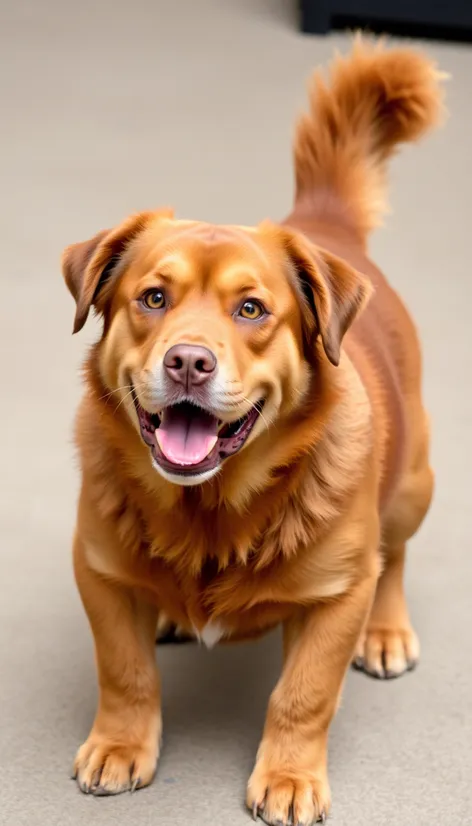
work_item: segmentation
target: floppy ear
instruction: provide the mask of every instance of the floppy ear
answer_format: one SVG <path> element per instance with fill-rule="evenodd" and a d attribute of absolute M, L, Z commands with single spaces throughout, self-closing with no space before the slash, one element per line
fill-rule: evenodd
<path fill-rule="evenodd" d="M 76 313 L 74 322 L 73 333 L 78 332 L 83 326 L 87 317 L 92 299 L 84 301 L 82 299 L 85 283 L 85 274 L 89 264 L 96 250 L 110 232 L 105 229 L 89 240 L 71 245 L 63 251 L 61 262 L 63 276 L 67 286 L 76 303 Z"/>
<path fill-rule="evenodd" d="M 346 262 L 324 249 L 317 247 L 302 235 L 284 228 L 283 233 L 285 250 L 294 268 L 299 282 L 311 308 L 313 319 L 317 323 L 326 356 L 335 367 L 339 364 L 341 344 L 344 336 L 358 314 L 366 303 L 372 291 L 370 282 Z M 311 339 L 316 329 L 311 322 L 311 329 L 308 333 Z M 305 324 L 310 325 L 310 321 L 305 318 Z"/>
<path fill-rule="evenodd" d="M 150 220 L 157 217 L 158 213 L 143 212 L 129 218 L 114 230 L 107 230 L 100 232 L 90 240 L 72 245 L 65 249 L 62 256 L 62 271 L 66 284 L 76 303 L 76 312 L 73 329 L 74 334 L 84 326 L 92 305 L 100 310 L 99 298 L 102 287 L 111 279 L 120 260 L 127 247 L 142 231 Z"/>

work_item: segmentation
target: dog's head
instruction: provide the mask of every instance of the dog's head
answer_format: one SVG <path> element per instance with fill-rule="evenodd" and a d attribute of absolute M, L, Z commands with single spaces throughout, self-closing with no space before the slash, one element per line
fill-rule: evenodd
<path fill-rule="evenodd" d="M 120 396 L 132 423 L 149 449 L 150 460 L 164 478 L 178 484 L 199 484 L 211 478 L 231 457 L 255 441 L 268 428 L 287 421 L 303 403 L 320 358 L 337 366 L 343 337 L 369 293 L 366 281 L 345 262 L 318 248 L 293 230 L 267 223 L 255 228 L 220 226 L 174 220 L 170 212 L 137 214 L 112 231 L 102 232 L 89 241 L 68 247 L 63 254 L 63 275 L 77 305 L 74 332 L 82 329 L 92 305 L 105 321 L 100 349 L 100 371 L 107 388 Z"/>

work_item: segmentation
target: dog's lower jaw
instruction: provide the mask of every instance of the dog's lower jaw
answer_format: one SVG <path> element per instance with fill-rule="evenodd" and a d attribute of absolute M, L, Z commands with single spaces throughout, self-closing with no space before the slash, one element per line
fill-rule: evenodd
<path fill-rule="evenodd" d="M 172 473 L 161 467 L 154 457 L 152 457 L 152 464 L 155 470 L 168 482 L 175 485 L 184 486 L 196 486 L 205 483 L 217 475 L 220 470 L 220 465 L 203 472 L 194 475 L 177 473 Z"/>

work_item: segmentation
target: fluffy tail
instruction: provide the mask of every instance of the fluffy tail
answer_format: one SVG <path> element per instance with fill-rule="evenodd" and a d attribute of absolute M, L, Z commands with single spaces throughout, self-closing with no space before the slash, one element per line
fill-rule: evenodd
<path fill-rule="evenodd" d="M 441 75 L 427 58 L 408 49 L 385 50 L 382 44 L 369 45 L 358 38 L 350 55 L 344 58 L 337 57 L 332 65 L 329 85 L 325 82 L 319 72 L 314 73 L 310 90 L 310 111 L 302 117 L 297 126 L 294 145 L 296 184 L 296 203 L 305 209 L 328 200 L 335 193 L 342 202 L 346 214 L 362 236 L 381 223 L 383 214 L 386 210 L 385 175 L 386 162 L 395 151 L 397 143 L 416 140 L 440 121 L 442 110 Z"/>

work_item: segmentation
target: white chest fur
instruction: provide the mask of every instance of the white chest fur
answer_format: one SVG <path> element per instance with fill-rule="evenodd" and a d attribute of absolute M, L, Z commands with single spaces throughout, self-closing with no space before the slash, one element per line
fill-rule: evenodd
<path fill-rule="evenodd" d="M 200 630 L 195 629 L 196 636 L 209 649 L 215 646 L 225 634 L 225 630 L 221 623 L 217 621 L 213 622 L 209 622 Z"/>

